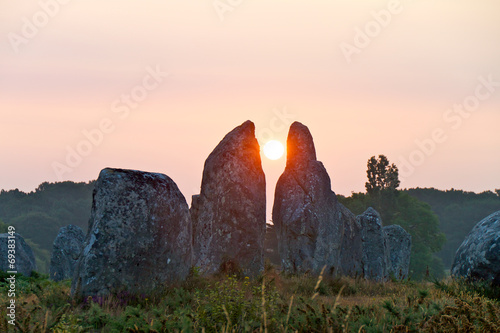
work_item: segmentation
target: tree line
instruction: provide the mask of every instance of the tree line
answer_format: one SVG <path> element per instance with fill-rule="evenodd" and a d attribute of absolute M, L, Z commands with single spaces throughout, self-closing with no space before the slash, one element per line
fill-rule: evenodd
<path fill-rule="evenodd" d="M 25 193 L 17 189 L 8 191 L 2 190 L 0 194 L 0 233 L 9 225 L 13 225 L 23 237 L 33 250 L 36 258 L 38 270 L 43 273 L 48 273 L 53 242 L 57 235 L 60 228 L 71 224 L 79 226 L 86 232 L 91 210 L 93 189 L 95 181 L 84 183 L 67 182 L 50 183 L 46 182 L 40 184 L 36 190 L 29 193 Z"/>

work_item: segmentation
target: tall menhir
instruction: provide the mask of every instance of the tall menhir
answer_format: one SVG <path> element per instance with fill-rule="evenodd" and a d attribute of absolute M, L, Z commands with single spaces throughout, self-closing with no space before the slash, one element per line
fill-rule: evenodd
<path fill-rule="evenodd" d="M 260 148 L 255 135 L 255 126 L 251 121 L 247 121 L 228 133 L 208 157 L 205 163 L 200 194 L 193 196 L 191 215 L 193 223 L 193 244 L 195 265 L 205 274 L 211 274 L 217 272 L 223 265 L 233 265 L 247 275 L 255 276 L 263 270 L 263 253 L 266 225 L 266 195 L 265 176 L 261 165 Z"/>

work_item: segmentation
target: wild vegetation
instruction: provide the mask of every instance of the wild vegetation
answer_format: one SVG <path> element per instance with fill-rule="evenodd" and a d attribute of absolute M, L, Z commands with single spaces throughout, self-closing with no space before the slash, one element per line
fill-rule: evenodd
<path fill-rule="evenodd" d="M 477 194 L 454 190 L 444 191 L 425 189 L 399 190 L 398 168 L 381 155 L 368 161 L 366 193 L 354 193 L 349 197 L 339 196 L 339 200 L 355 214 L 360 214 L 370 206 L 379 211 L 385 225 L 399 224 L 412 235 L 413 242 L 409 280 L 378 283 L 356 278 L 303 275 L 289 275 L 279 272 L 277 267 L 268 262 L 264 273 L 253 279 L 244 276 L 235 269 L 224 270 L 215 276 L 201 277 L 197 268 L 193 268 L 187 280 L 160 288 L 154 294 L 136 295 L 122 292 L 106 297 L 72 298 L 70 294 L 70 281 L 56 282 L 46 279 L 53 241 L 60 227 L 70 224 L 78 225 L 86 232 L 92 200 L 93 183 L 43 183 L 33 192 L 27 194 L 17 190 L 0 192 L 0 232 L 5 232 L 7 225 L 13 225 L 34 250 L 40 274 L 35 272 L 32 277 L 16 276 L 16 318 L 12 326 L 7 315 L 9 285 L 5 273 L 0 273 L 0 332 L 267 332 L 500 332 L 500 291 L 485 284 L 455 281 L 445 277 L 443 261 L 448 268 L 452 255 L 470 230 L 479 220 L 500 208 L 500 191 Z M 272 225 L 268 225 L 265 249 L 276 249 L 276 238 Z M 279 259 L 275 251 L 267 254 L 269 259 L 279 264 Z"/>
<path fill-rule="evenodd" d="M 500 209 L 500 190 L 494 192 L 484 192 L 479 194 L 455 190 L 443 191 L 432 189 L 418 189 L 399 190 L 398 168 L 387 159 L 383 154 L 378 157 L 372 156 L 367 163 L 367 172 L 366 193 L 354 193 L 349 197 L 339 196 L 339 200 L 356 215 L 362 214 L 369 206 L 375 208 L 381 215 L 384 225 L 396 224 L 401 226 L 412 235 L 412 250 L 410 266 L 410 274 L 414 280 L 430 276 L 440 279 L 451 266 L 456 251 L 475 224 L 485 217 Z"/>
<path fill-rule="evenodd" d="M 0 331 L 6 332 L 243 332 L 500 332 L 500 291 L 485 286 L 450 280 L 437 282 L 394 281 L 383 283 L 371 282 L 361 279 L 316 277 L 312 276 L 286 276 L 277 272 L 271 265 L 267 265 L 265 273 L 257 278 L 250 279 L 235 272 L 227 272 L 208 278 L 198 277 L 195 269 L 185 282 L 167 287 L 164 292 L 153 295 L 132 295 L 122 293 L 109 297 L 93 297 L 77 300 L 71 298 L 69 280 L 57 283 L 37 274 L 30 278 L 18 276 L 16 301 L 17 307 L 15 325 L 9 324 L 6 310 L 8 304 L 5 275 L 0 278 Z"/>
<path fill-rule="evenodd" d="M 71 224 L 79 226 L 86 232 L 92 204 L 92 193 L 95 182 L 83 183 L 68 182 L 50 183 L 45 182 L 39 185 L 35 191 L 27 193 L 18 190 L 0 191 L 0 232 L 8 225 L 13 225 L 34 251 L 38 269 L 41 273 L 48 273 L 53 242 L 57 235 L 60 228 Z"/>
<path fill-rule="evenodd" d="M 480 193 L 468 192 L 454 189 L 442 191 L 431 188 L 424 189 L 420 188 L 404 190 L 409 195 L 428 204 L 432 210 L 439 218 L 439 228 L 446 236 L 446 241 L 443 245 L 441 251 L 436 254 L 443 260 L 445 267 L 450 267 L 454 258 L 456 251 L 463 241 L 465 237 L 480 220 L 495 212 L 500 210 L 500 189 L 494 192 L 488 191 Z"/>

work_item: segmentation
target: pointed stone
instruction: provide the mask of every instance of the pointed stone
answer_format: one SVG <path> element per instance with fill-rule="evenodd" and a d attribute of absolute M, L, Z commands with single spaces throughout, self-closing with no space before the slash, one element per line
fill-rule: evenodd
<path fill-rule="evenodd" d="M 299 122 L 294 122 L 290 128 L 287 140 L 287 159 L 286 168 L 302 168 L 303 166 L 307 166 L 309 161 L 315 161 L 317 160 L 315 147 L 313 139 L 308 127 Z"/>
<path fill-rule="evenodd" d="M 193 196 L 191 215 L 193 222 L 193 242 L 195 258 L 195 264 L 206 274 L 216 273 L 223 265 L 234 265 L 246 275 L 256 275 L 263 270 L 264 243 L 266 226 L 266 194 L 265 177 L 261 164 L 260 147 L 255 136 L 255 126 L 251 121 L 247 121 L 227 134 L 208 157 L 205 163 L 200 194 Z"/>
<path fill-rule="evenodd" d="M 327 274 L 336 274 L 341 273 L 341 252 L 344 224 L 342 220 L 341 208 L 334 193 L 331 189 L 330 179 L 322 163 L 317 161 L 313 139 L 309 129 L 301 123 L 296 122 L 291 125 L 287 141 L 287 162 L 285 170 L 279 179 L 276 187 L 273 211 L 273 221 L 275 225 L 279 244 L 279 251 L 284 271 L 294 273 L 308 272 L 319 273 L 325 265 Z"/>

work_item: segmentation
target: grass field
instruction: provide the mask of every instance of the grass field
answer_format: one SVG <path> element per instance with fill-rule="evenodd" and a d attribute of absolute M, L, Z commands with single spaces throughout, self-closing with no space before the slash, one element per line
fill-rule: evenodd
<path fill-rule="evenodd" d="M 18 277 L 16 287 L 16 325 L 8 324 L 7 309 L 9 301 L 5 275 L 1 279 L 1 309 L 0 332 L 7 332 L 500 332 L 500 292 L 482 285 L 473 285 L 458 281 L 415 282 L 411 281 L 376 283 L 360 279 L 340 278 L 336 279 L 308 276 L 284 276 L 268 265 L 265 273 L 257 279 L 251 279 L 233 274 L 227 274 L 206 278 L 199 277 L 195 272 L 184 282 L 153 295 L 134 296 L 124 293 L 105 298 L 91 298 L 75 300 L 70 297 L 70 281 L 56 283 L 36 274 L 32 278 Z"/>

